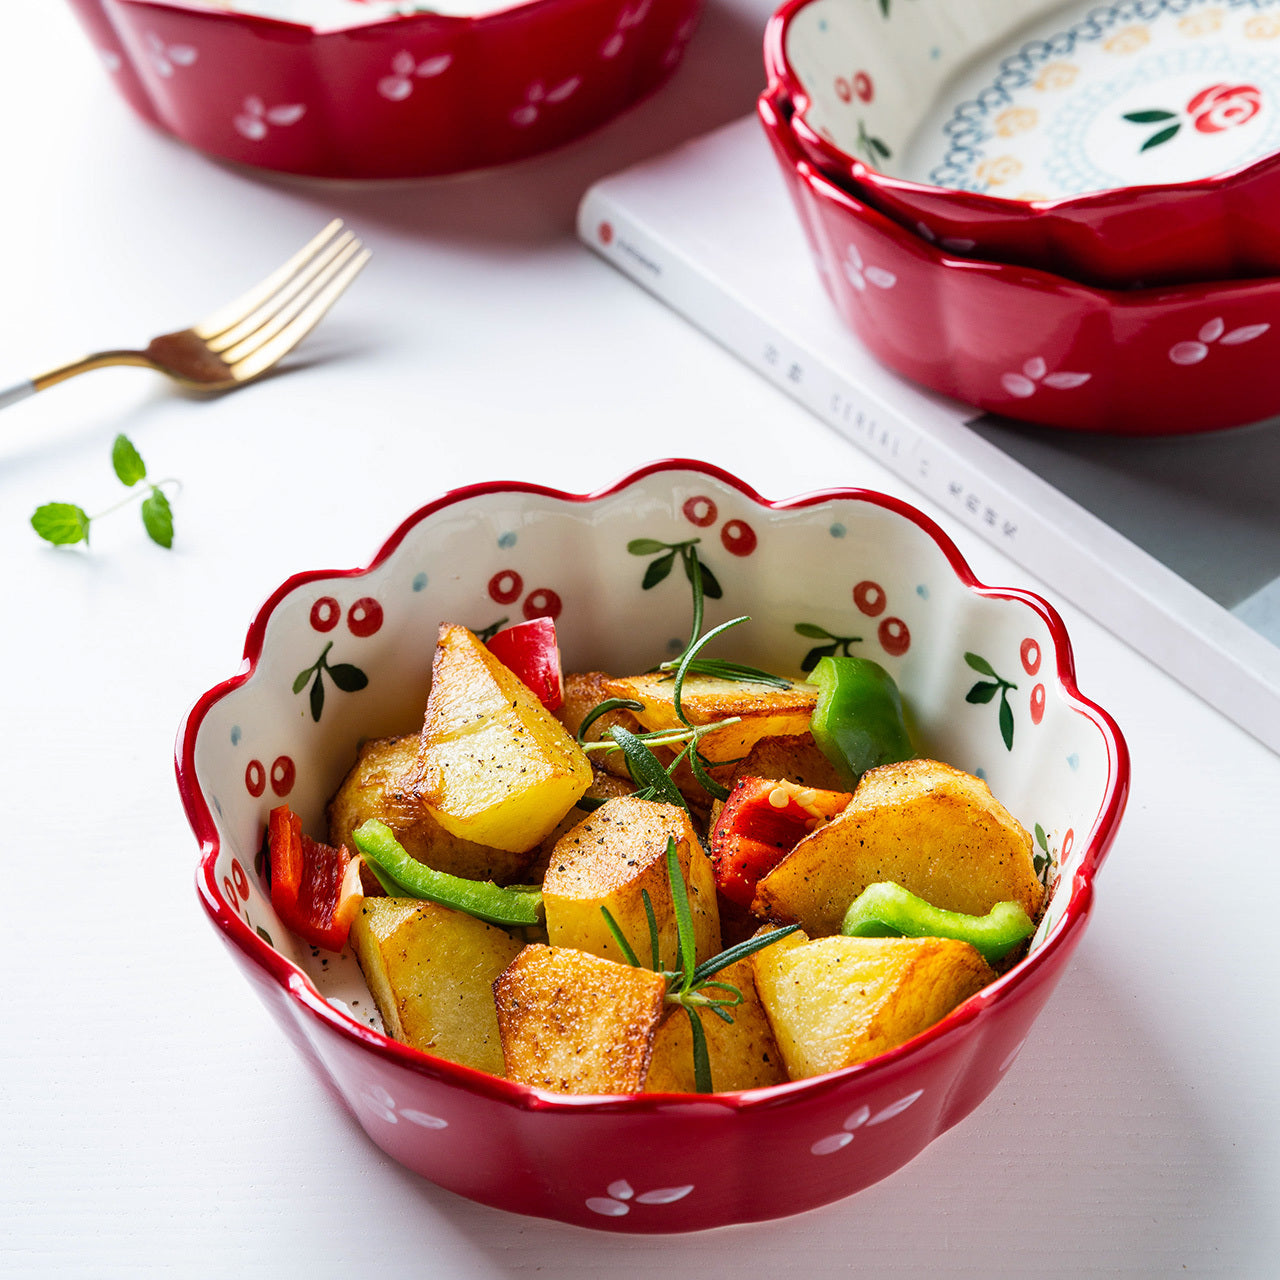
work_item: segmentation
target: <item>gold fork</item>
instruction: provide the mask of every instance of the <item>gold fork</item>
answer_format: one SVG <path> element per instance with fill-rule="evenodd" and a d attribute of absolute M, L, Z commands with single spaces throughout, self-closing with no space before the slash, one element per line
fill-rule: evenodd
<path fill-rule="evenodd" d="M 161 372 L 191 391 L 222 391 L 237 387 L 269 370 L 308 334 L 346 289 L 372 255 L 337 218 L 312 241 L 249 292 L 192 327 L 154 338 L 144 350 L 110 350 L 75 359 L 6 389 L 0 388 L 0 409 L 83 372 L 116 365 L 142 366 Z"/>

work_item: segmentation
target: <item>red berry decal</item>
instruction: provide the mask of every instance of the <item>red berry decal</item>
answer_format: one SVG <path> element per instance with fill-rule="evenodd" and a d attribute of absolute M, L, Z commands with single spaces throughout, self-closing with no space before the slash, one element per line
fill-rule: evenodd
<path fill-rule="evenodd" d="M 242 909 L 239 901 L 237 897 L 234 885 L 229 877 L 224 877 L 222 885 L 224 893 L 224 897 L 231 908 L 240 913 Z"/>
<path fill-rule="evenodd" d="M 261 797 L 265 791 L 266 783 L 266 775 L 264 767 L 260 761 L 252 759 L 247 766 L 245 773 L 245 785 L 250 795 L 255 798 Z"/>
<path fill-rule="evenodd" d="M 878 583 L 870 580 L 865 580 L 858 583 L 853 590 L 853 600 L 858 609 L 865 615 L 871 617 L 878 616 L 885 609 L 887 601 L 886 593 Z"/>
<path fill-rule="evenodd" d="M 341 616 L 341 608 L 337 600 L 332 597 L 326 596 L 316 600 L 310 611 L 310 624 L 316 631 L 324 633 L 333 629 L 337 624 Z"/>
<path fill-rule="evenodd" d="M 272 789 L 276 796 L 283 797 L 289 794 L 293 787 L 296 777 L 296 769 L 294 763 L 288 755 L 282 755 L 273 762 L 270 772 L 270 782 Z"/>
<path fill-rule="evenodd" d="M 756 549 L 758 542 L 757 536 L 752 528 L 745 521 L 734 519 L 726 522 L 721 530 L 721 541 L 727 551 L 737 556 L 744 557 L 749 555 Z"/>
<path fill-rule="evenodd" d="M 686 518 L 697 527 L 707 527 L 714 523 L 718 514 L 717 505 L 707 496 L 696 496 L 689 499 L 683 504 L 682 511 Z"/>
<path fill-rule="evenodd" d="M 900 656 L 908 650 L 910 643 L 910 635 L 908 627 L 901 619 L 894 617 L 887 617 L 879 625 L 877 633 L 880 644 L 885 652 L 891 656 Z"/>
<path fill-rule="evenodd" d="M 1046 697 L 1045 686 L 1037 682 L 1032 691 L 1030 697 L 1030 718 L 1035 725 L 1041 723 L 1044 714 Z"/>
<path fill-rule="evenodd" d="M 1063 838 L 1059 858 L 1060 862 L 1065 861 L 1073 846 L 1074 842 L 1074 830 L 1069 828 Z"/>
<path fill-rule="evenodd" d="M 874 89 L 870 76 L 864 71 L 859 71 L 855 77 L 853 87 L 858 98 L 865 103 L 870 103 L 874 95 Z"/>
<path fill-rule="evenodd" d="M 359 638 L 363 638 L 373 635 L 381 628 L 383 621 L 383 610 L 379 603 L 371 597 L 363 597 L 352 604 L 347 615 L 347 625 L 352 634 Z"/>
<path fill-rule="evenodd" d="M 520 575 L 513 570 L 505 570 L 493 575 L 488 584 L 488 591 L 491 598 L 499 604 L 510 604 L 517 600 L 523 592 L 523 581 Z"/>
<path fill-rule="evenodd" d="M 1040 667 L 1042 654 L 1038 642 L 1032 638 L 1028 637 L 1022 641 L 1020 648 L 1021 661 L 1024 669 L 1030 675 L 1036 674 Z"/>
<path fill-rule="evenodd" d="M 247 899 L 249 895 L 249 887 L 247 875 L 237 858 L 232 861 L 232 874 L 235 890 L 241 898 Z"/>
<path fill-rule="evenodd" d="M 523 605 L 523 614 L 527 620 L 545 616 L 554 619 L 558 617 L 562 609 L 562 600 L 554 590 L 539 588 L 530 592 Z"/>
<path fill-rule="evenodd" d="M 611 224 L 607 221 L 603 221 L 599 224 L 598 231 L 598 237 L 602 245 L 608 245 L 613 241 L 614 232 Z"/>
<path fill-rule="evenodd" d="M 842 77 L 837 77 L 834 83 L 835 91 L 840 100 L 846 103 L 851 101 L 853 90 L 848 80 Z"/>

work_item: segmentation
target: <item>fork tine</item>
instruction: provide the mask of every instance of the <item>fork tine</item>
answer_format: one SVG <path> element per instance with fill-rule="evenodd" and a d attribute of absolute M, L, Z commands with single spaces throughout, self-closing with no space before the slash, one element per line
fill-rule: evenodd
<path fill-rule="evenodd" d="M 259 348 L 273 339 L 312 301 L 362 248 L 360 241 L 353 238 L 308 284 L 244 339 L 222 352 L 221 357 L 226 364 L 233 366 L 250 356 Z"/>
<path fill-rule="evenodd" d="M 371 256 L 371 250 L 361 248 L 358 254 L 352 258 L 316 293 L 299 313 L 272 338 L 262 344 L 251 353 L 232 365 L 232 376 L 239 381 L 245 381 L 265 371 L 290 351 L 315 327 L 363 268 Z"/>
<path fill-rule="evenodd" d="M 280 267 L 248 292 L 213 313 L 192 328 L 196 335 L 205 340 L 215 337 L 257 310 L 317 254 L 342 229 L 342 219 L 334 219 L 314 238 Z"/>
<path fill-rule="evenodd" d="M 232 349 L 263 327 L 310 287 L 315 280 L 354 242 L 359 247 L 353 232 L 345 230 L 328 244 L 260 305 L 221 333 L 207 339 L 206 344 L 213 352 L 221 353 Z"/>

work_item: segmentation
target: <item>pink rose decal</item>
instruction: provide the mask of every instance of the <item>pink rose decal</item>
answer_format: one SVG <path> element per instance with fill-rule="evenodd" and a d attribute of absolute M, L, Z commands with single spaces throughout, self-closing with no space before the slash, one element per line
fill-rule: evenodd
<path fill-rule="evenodd" d="M 1244 124 L 1255 116 L 1261 108 L 1261 92 L 1252 85 L 1237 85 L 1217 84 L 1204 89 L 1190 100 L 1186 108 L 1198 132 L 1215 133 Z"/>

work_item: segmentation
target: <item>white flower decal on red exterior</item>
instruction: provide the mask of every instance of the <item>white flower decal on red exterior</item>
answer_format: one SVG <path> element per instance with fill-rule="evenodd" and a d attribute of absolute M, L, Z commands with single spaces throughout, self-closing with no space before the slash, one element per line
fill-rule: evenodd
<path fill-rule="evenodd" d="M 976 247 L 976 243 L 973 239 L 957 237 L 938 237 L 928 225 L 923 222 L 917 222 L 916 229 L 921 238 L 943 249 L 958 253 L 967 253 Z"/>
<path fill-rule="evenodd" d="M 846 252 L 846 257 L 842 265 L 849 282 L 860 292 L 864 292 L 870 284 L 882 290 L 887 290 L 896 286 L 897 278 L 894 273 L 878 266 L 866 266 L 856 245 L 849 243 Z"/>
<path fill-rule="evenodd" d="M 441 1118 L 419 1110 L 398 1107 L 389 1092 L 379 1084 L 367 1088 L 357 1099 L 363 1107 L 377 1118 L 388 1124 L 397 1124 L 401 1119 L 424 1128 L 438 1130 L 448 1128 L 448 1122 Z"/>
<path fill-rule="evenodd" d="M 146 39 L 147 55 L 153 67 L 160 76 L 167 78 L 173 77 L 175 69 L 188 67 L 194 64 L 198 56 L 197 49 L 187 45 L 167 45 L 156 33 L 148 33 Z"/>
<path fill-rule="evenodd" d="M 619 1179 L 609 1184 L 605 1197 L 589 1197 L 585 1202 L 587 1207 L 599 1215 L 609 1217 L 620 1217 L 630 1213 L 632 1204 L 645 1205 L 665 1205 L 681 1200 L 693 1190 L 692 1184 L 659 1188 L 637 1195 L 627 1180 Z"/>
<path fill-rule="evenodd" d="M 651 7 L 651 0 L 639 0 L 635 5 L 624 7 L 617 18 L 614 29 L 600 48 L 601 58 L 610 59 L 616 57 L 626 43 L 627 32 L 641 23 L 648 14 Z"/>
<path fill-rule="evenodd" d="M 410 51 L 402 50 L 392 58 L 391 72 L 378 81 L 377 90 L 379 94 L 390 101 L 399 102 L 408 98 L 413 92 L 415 79 L 433 78 L 443 73 L 452 63 L 452 54 L 447 53 L 427 58 L 420 62 Z"/>
<path fill-rule="evenodd" d="M 544 104 L 553 104 L 562 102 L 569 98 L 581 84 L 581 77 L 575 76 L 548 90 L 542 82 L 535 82 L 527 88 L 525 102 L 511 112 L 511 122 L 519 127 L 527 127 L 535 122 Z"/>
<path fill-rule="evenodd" d="M 920 1089 L 908 1094 L 886 1107 L 874 1113 L 866 1104 L 850 1114 L 843 1123 L 841 1131 L 827 1136 L 813 1143 L 810 1149 L 812 1154 L 821 1156 L 832 1154 L 852 1142 L 855 1131 L 865 1127 L 873 1127 L 893 1118 L 905 1111 L 921 1097 L 924 1091 Z"/>
<path fill-rule="evenodd" d="M 261 141 L 266 137 L 273 125 L 283 127 L 292 125 L 302 118 L 306 110 L 304 104 L 285 104 L 267 107 L 262 99 L 255 94 L 245 98 L 240 112 L 233 119 L 234 126 L 241 135 L 252 141 Z"/>
<path fill-rule="evenodd" d="M 1201 327 L 1196 339 L 1177 343 L 1168 351 L 1169 358 L 1173 363 L 1186 366 L 1198 363 L 1206 358 L 1209 353 L 1210 345 L 1215 343 L 1225 346 L 1239 345 L 1254 340 L 1270 329 L 1270 324 L 1266 322 L 1243 326 L 1227 331 L 1224 320 L 1218 316 Z"/>
<path fill-rule="evenodd" d="M 1051 373 L 1047 372 L 1047 363 L 1042 357 L 1036 356 L 1025 362 L 1020 373 L 1006 372 L 1001 377 L 1001 384 L 1007 393 L 1020 399 L 1032 396 L 1039 385 L 1062 390 L 1077 388 L 1091 379 L 1091 373 L 1062 371 Z"/>

